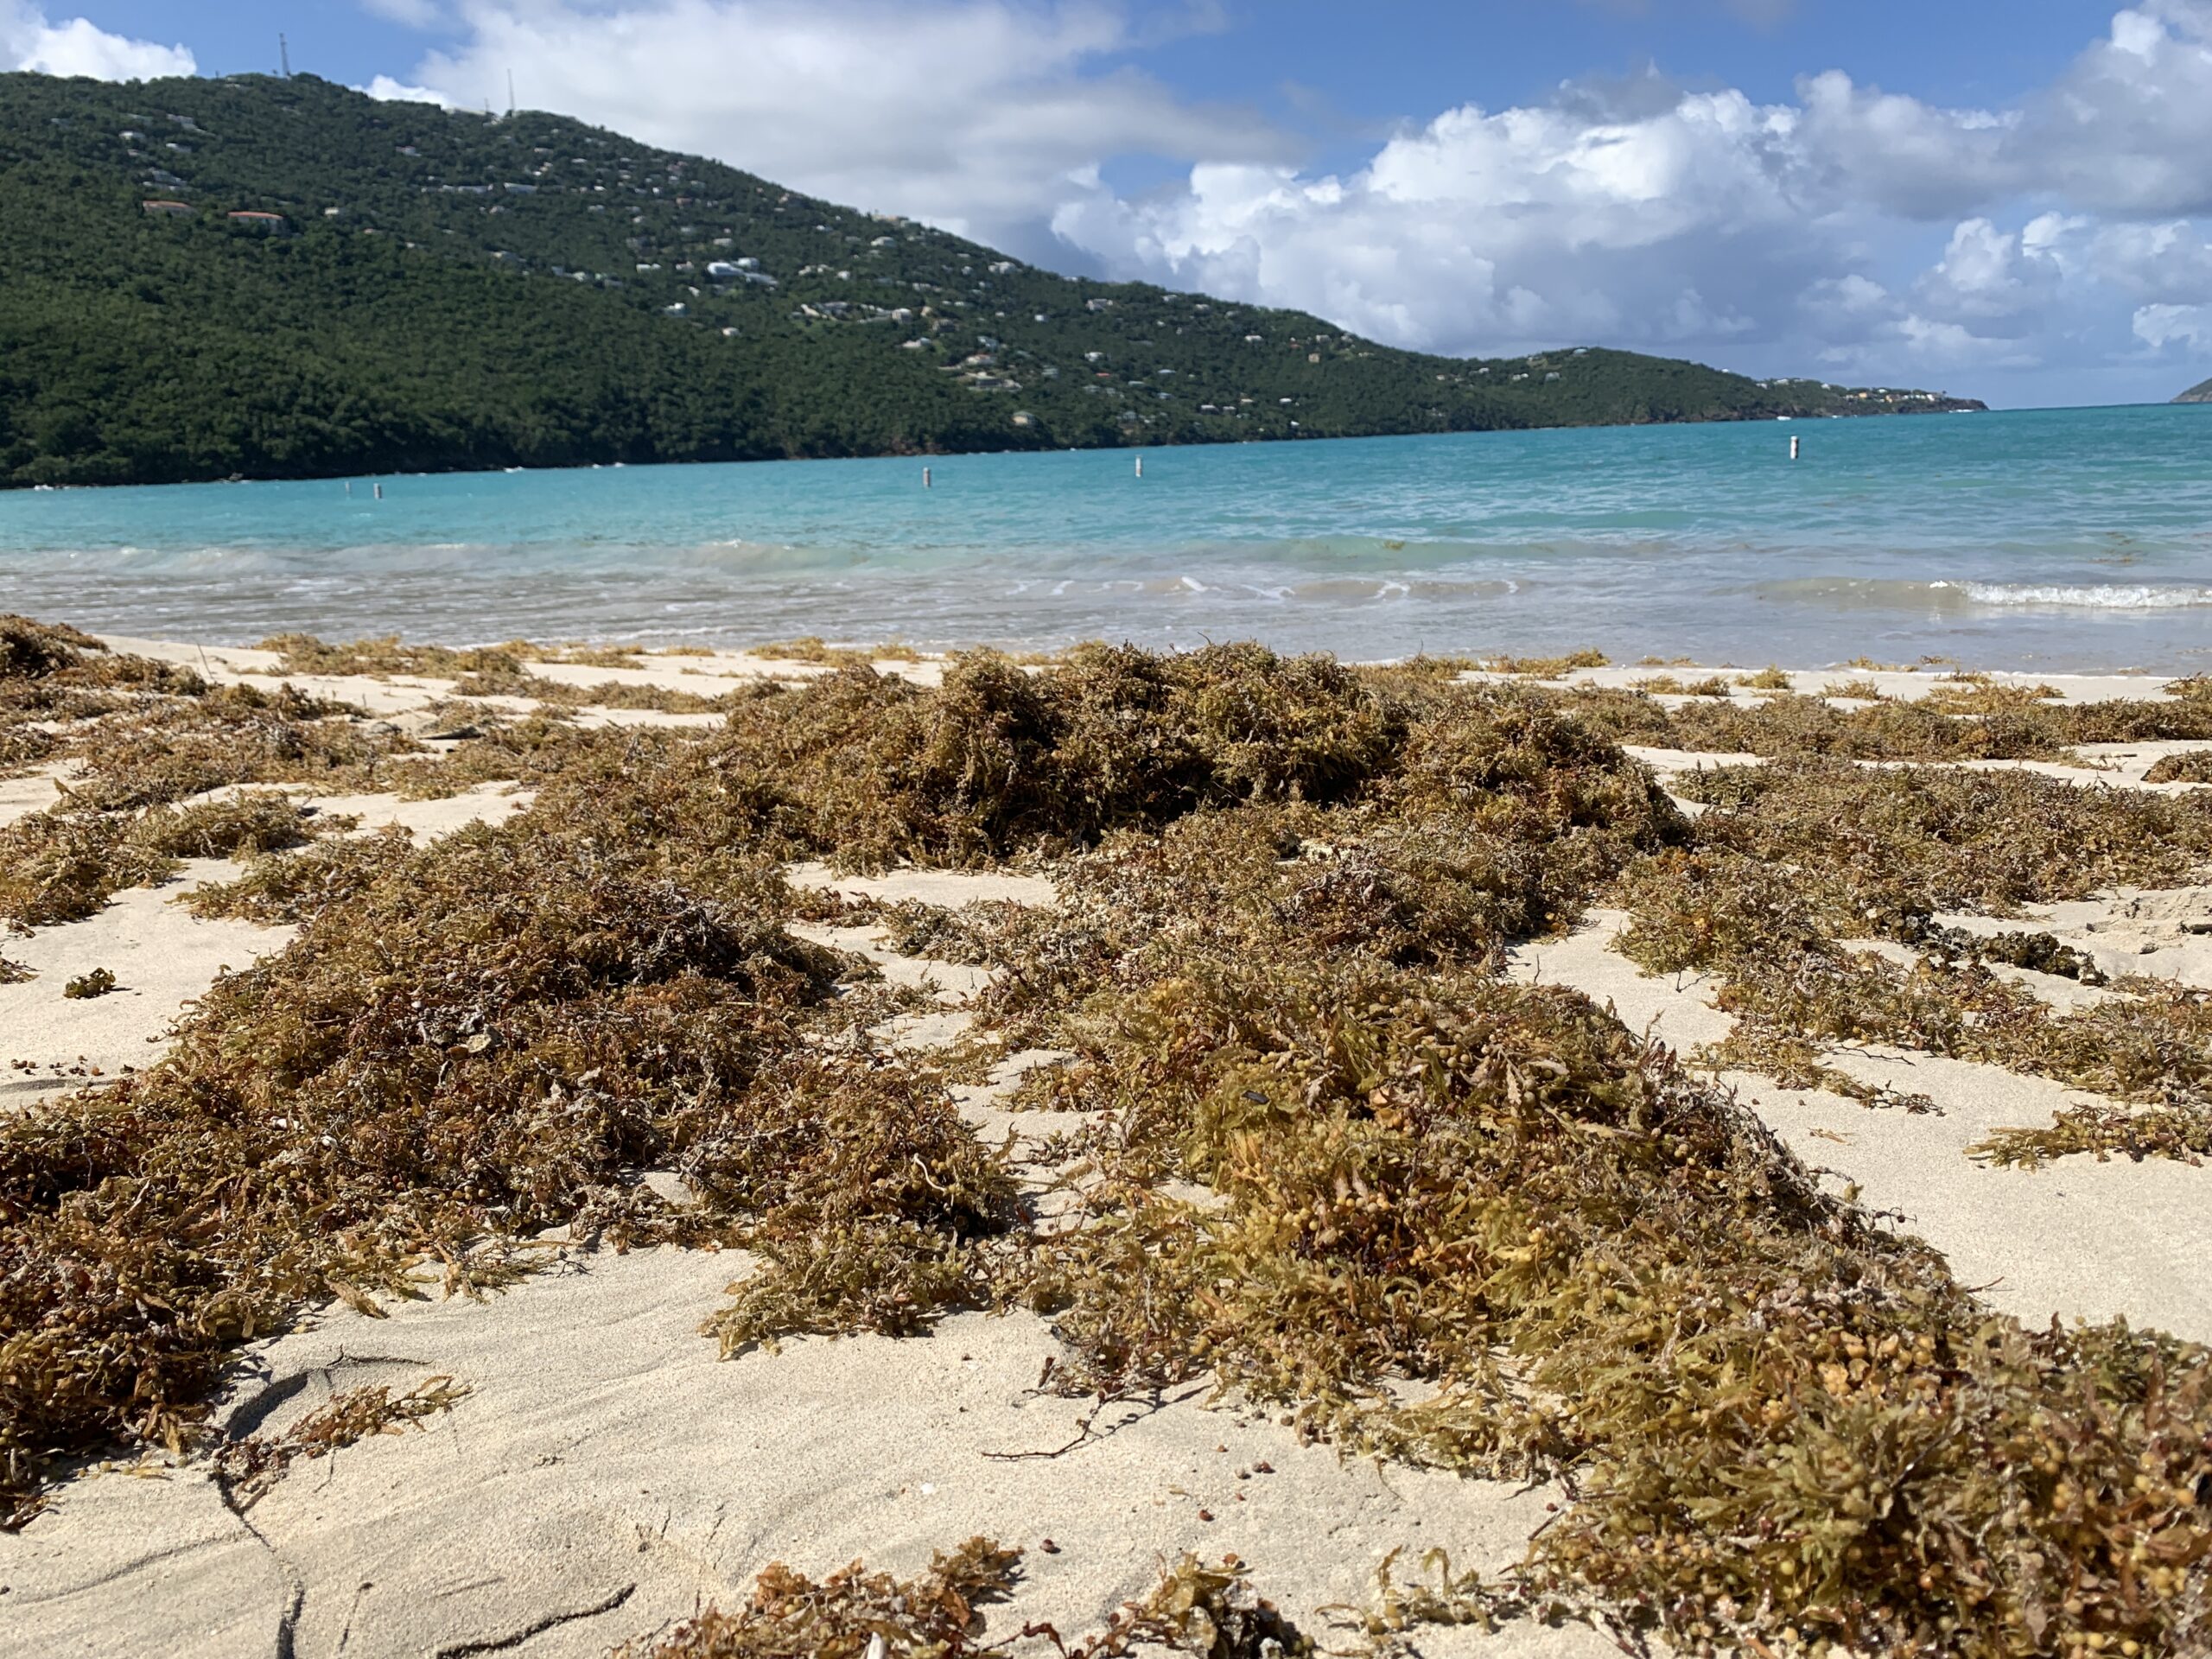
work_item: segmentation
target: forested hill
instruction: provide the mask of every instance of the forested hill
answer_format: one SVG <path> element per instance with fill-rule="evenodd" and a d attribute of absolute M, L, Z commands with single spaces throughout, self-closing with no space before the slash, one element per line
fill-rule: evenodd
<path fill-rule="evenodd" d="M 813 200 L 744 173 L 542 113 L 487 117 L 380 101 L 309 77 L 109 83 L 0 75 L 0 484 L 132 482 L 479 467 L 1168 443 L 1975 407 L 1915 391 L 1857 392 L 1809 381 L 1759 382 L 1688 363 L 1599 349 L 1481 362 L 1377 346 L 1307 315 L 1052 276 L 951 235 Z"/>

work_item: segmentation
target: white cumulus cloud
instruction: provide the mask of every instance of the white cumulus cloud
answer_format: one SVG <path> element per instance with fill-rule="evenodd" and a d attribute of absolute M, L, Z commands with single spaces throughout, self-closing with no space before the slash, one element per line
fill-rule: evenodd
<path fill-rule="evenodd" d="M 165 46 L 104 31 L 82 16 L 55 22 L 26 0 L 0 0 L 0 67 L 60 76 L 86 77 L 106 80 L 130 80 L 193 74 L 198 67 L 193 54 L 181 46 Z"/>
<path fill-rule="evenodd" d="M 2212 352 L 2212 304 L 2185 306 L 2156 303 L 2137 309 L 2132 323 L 2135 334 L 2155 350 L 2183 342 L 2200 351 Z"/>
<path fill-rule="evenodd" d="M 426 30 L 437 27 L 445 21 L 444 9 L 436 0 L 360 0 L 363 9 L 373 15 L 411 29 Z"/>
<path fill-rule="evenodd" d="M 2212 302 L 2212 255 L 2196 220 L 2212 204 L 2212 3 L 2152 0 L 2122 10 L 2052 83 L 2003 108 L 1948 108 L 1856 82 L 1839 70 L 1806 75 L 1790 100 L 1759 105 L 1740 92 L 1676 89 L 1655 73 L 1636 86 L 1565 86 L 1547 104 L 1497 110 L 1465 105 L 1392 137 L 1352 172 L 1195 168 L 1180 186 L 1128 200 L 1098 189 L 1072 196 L 1053 219 L 1057 232 L 1116 270 L 1310 308 L 1400 344 L 1495 353 L 1583 340 L 1700 353 L 1750 368 L 1818 360 L 1882 378 L 1983 370 L 2052 385 L 2086 368 L 2133 373 L 2145 393 L 2164 383 L 2141 347 L 2178 359 L 2209 349 L 2189 308 Z"/>
<path fill-rule="evenodd" d="M 454 106 L 454 100 L 447 94 L 435 88 L 402 82 L 387 75 L 378 74 L 362 90 L 372 98 L 385 101 L 400 101 L 431 104 L 450 108 Z"/>
<path fill-rule="evenodd" d="M 412 78 L 462 105 L 505 104 L 510 71 L 524 105 L 574 114 L 668 147 L 705 152 L 821 196 L 916 217 L 999 243 L 1033 243 L 1054 208 L 1109 158 L 1143 154 L 1179 163 L 1273 159 L 1290 153 L 1285 137 L 1249 112 L 1193 105 L 1126 61 L 1160 39 L 1104 4 L 964 0 L 922 6 L 899 0 L 657 0 L 612 7 L 558 0 L 462 0 L 463 44 L 425 56 Z"/>
<path fill-rule="evenodd" d="M 2034 394 L 2145 395 L 2212 347 L 2199 320 L 2212 301 L 2212 0 L 2140 0 L 2115 10 L 2050 82 L 1992 107 L 1946 106 L 1815 64 L 1783 99 L 1677 84 L 1656 71 L 1619 81 L 1563 84 L 1550 98 L 1502 109 L 1468 105 L 1408 122 L 1346 168 L 1303 168 L 1297 138 L 1254 111 L 1194 103 L 1143 71 L 1163 37 L 1109 0 L 364 0 L 389 16 L 446 16 L 455 39 L 378 94 L 503 105 L 512 69 L 521 101 L 717 157 L 830 199 L 923 219 L 1043 262 L 1301 308 L 1393 343 L 1473 353 L 1593 341 L 1703 356 L 1764 373 L 1821 364 L 1886 380 L 1990 374 Z M 1265 26 L 1194 0 L 1183 28 Z M 1118 188 L 1135 156 L 1166 182 Z"/>

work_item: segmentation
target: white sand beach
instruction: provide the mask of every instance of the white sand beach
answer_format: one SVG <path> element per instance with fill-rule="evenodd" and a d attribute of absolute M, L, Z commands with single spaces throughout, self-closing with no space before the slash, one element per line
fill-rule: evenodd
<path fill-rule="evenodd" d="M 215 1421 L 224 1433 L 280 1430 L 346 1387 L 450 1377 L 470 1390 L 449 1412 L 298 1465 L 249 1511 L 229 1510 L 200 1462 L 155 1455 L 90 1468 L 57 1487 L 48 1511 L 0 1541 L 0 1647 L 16 1653 L 206 1656 L 591 1655 L 735 1599 L 772 1560 L 818 1574 L 855 1558 L 904 1573 L 925 1565 L 931 1549 L 982 1532 L 1029 1551 L 1014 1603 L 988 1614 L 994 1636 L 1046 1621 L 1071 1637 L 1095 1627 L 1184 1551 L 1251 1561 L 1257 1587 L 1312 1630 L 1328 1628 L 1327 1607 L 1362 1604 L 1379 1562 L 1444 1549 L 1457 1567 L 1502 1567 L 1516 1559 L 1560 1493 L 1392 1467 L 1302 1441 L 1287 1421 L 1186 1387 L 1154 1403 L 1098 1407 L 1035 1391 L 1056 1338 L 1038 1315 L 957 1314 L 921 1338 L 807 1338 L 724 1361 L 699 1327 L 751 1258 L 666 1247 L 620 1254 L 550 1239 L 537 1274 L 490 1296 L 390 1302 L 377 1319 L 336 1303 L 245 1349 Z M 2083 1092 L 1986 1066 L 1865 1046 L 1831 1057 L 1850 1076 L 1927 1095 L 1939 1110 L 1914 1116 L 1732 1072 L 1724 1077 L 1824 1180 L 1936 1247 L 1989 1306 L 2031 1324 L 2113 1318 L 2212 1343 L 2212 1171 L 2172 1160 L 2073 1160 L 2034 1172 L 1975 1162 L 1963 1150 L 1998 1128 L 2040 1125 Z M 291 930 L 194 918 L 173 901 L 190 885 L 234 873 L 226 861 L 195 861 L 170 885 L 127 892 L 94 916 L 3 943 L 36 976 L 0 989 L 0 1110 L 155 1061 L 168 1029 L 221 974 L 281 950 Z M 1612 948 L 1624 918 L 1600 911 L 1569 936 L 1520 948 L 1514 978 L 1576 988 L 1685 1055 L 1729 1032 L 1700 980 L 1647 976 Z M 2107 968 L 2212 988 L 2212 887 L 2195 887 L 2049 906 L 2034 921 Z M 435 802 L 371 796 L 315 798 L 320 812 L 358 816 L 360 835 L 397 823 L 421 842 L 527 808 L 529 796 L 493 783 Z M 806 679 L 821 665 L 728 654 L 655 659 L 632 670 L 530 664 L 548 679 L 715 693 L 753 678 Z M 908 1044 L 957 1041 L 985 970 L 902 956 L 867 930 L 815 933 L 934 992 L 940 1008 L 898 1034 Z M 1047 879 L 918 870 L 843 880 L 813 865 L 793 880 L 874 898 L 1053 904 Z M 1030 1055 L 960 1090 L 963 1115 L 1031 1173 L 1065 1115 L 1002 1109 Z M 1576 1624 L 1416 1634 L 1420 1652 L 1597 1656 L 1611 1641 Z M 418 728 L 450 683 L 411 677 L 291 678 L 303 689 Z M 274 685 L 274 653 L 114 639 L 114 648 L 194 665 L 217 680 Z M 2133 789 L 2147 768 L 2172 746 L 2115 745 L 2053 775 Z M 2053 681 L 2070 701 L 2152 695 L 2157 681 L 2108 677 Z M 54 776 L 0 781 L 0 823 L 48 804 Z M 1793 674 L 1802 690 L 1865 677 L 1897 698 L 1924 694 L 1929 674 Z M 1662 778 L 1747 757 L 1637 750 Z M 682 727 L 715 716 L 584 709 L 582 719 Z M 120 988 L 96 1000 L 65 999 L 64 982 L 102 966 Z M 2096 992 L 2024 969 L 2015 978 L 2059 1006 Z M 933 680 L 935 664 L 887 660 L 882 671 Z M 1625 685 L 1640 671 L 1607 668 L 1592 677 Z"/>

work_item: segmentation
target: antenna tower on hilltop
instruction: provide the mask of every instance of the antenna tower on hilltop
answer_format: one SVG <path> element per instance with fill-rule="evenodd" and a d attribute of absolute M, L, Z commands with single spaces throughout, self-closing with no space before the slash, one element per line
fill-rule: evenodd
<path fill-rule="evenodd" d="M 291 77 L 289 57 L 289 44 L 285 35 L 280 32 L 280 65 L 282 77 L 287 79 Z"/>

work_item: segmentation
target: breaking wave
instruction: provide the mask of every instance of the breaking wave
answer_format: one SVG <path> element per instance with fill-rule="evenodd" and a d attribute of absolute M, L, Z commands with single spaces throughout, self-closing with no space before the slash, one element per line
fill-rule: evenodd
<path fill-rule="evenodd" d="M 2049 607 L 2126 611 L 2164 610 L 2212 606 L 2212 587 L 2158 587 L 2143 584 L 2100 584 L 1955 582 L 1936 582 L 1929 586 L 1963 592 L 1974 604 L 1995 607 Z"/>

